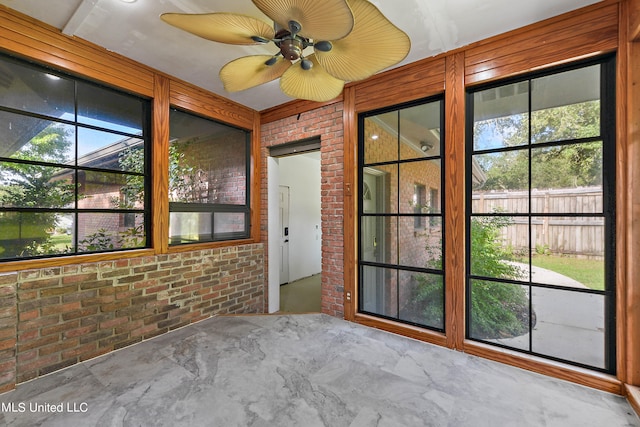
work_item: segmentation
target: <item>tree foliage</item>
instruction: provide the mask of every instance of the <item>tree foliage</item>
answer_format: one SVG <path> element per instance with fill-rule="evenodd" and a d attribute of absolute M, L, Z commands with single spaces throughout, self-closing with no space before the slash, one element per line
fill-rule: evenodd
<path fill-rule="evenodd" d="M 529 302 L 524 288 L 520 286 L 485 280 L 473 280 L 471 287 L 471 334 L 474 338 L 493 339 L 518 336 L 527 333 L 529 329 Z M 520 279 L 523 274 L 522 270 L 510 261 L 515 258 L 509 249 L 504 247 L 501 241 L 501 230 L 510 224 L 508 217 L 486 217 L 484 218 L 473 218 L 471 232 L 471 270 L 473 275 L 501 279 Z M 441 276 L 425 274 L 414 275 L 415 284 L 412 297 L 406 308 L 406 320 L 435 327 L 442 327 L 444 320 L 444 290 Z M 428 263 L 427 268 L 441 268 L 442 260 L 441 256 Z M 433 250 L 427 246 L 426 251 Z"/>
<path fill-rule="evenodd" d="M 61 208 L 73 202 L 75 198 L 75 189 L 73 184 L 66 180 L 57 178 L 56 174 L 60 172 L 60 168 L 17 162 L 3 162 L 0 168 L 0 205 L 23 208 Z M 16 214 L 6 213 L 0 216 L 0 222 L 5 240 L 2 246 L 3 257 L 29 256 L 47 253 L 52 250 L 52 245 L 48 243 L 49 231 L 55 228 L 57 217 L 55 213 L 24 214 L 16 222 Z M 42 162 L 63 164 L 68 161 L 67 154 L 72 142 L 63 126 L 52 125 L 43 130 L 12 155 L 13 159 L 34 162 Z"/>
<path fill-rule="evenodd" d="M 7 206 L 26 207 L 63 207 L 75 199 L 74 185 L 66 181 L 54 179 L 59 170 L 58 168 L 22 163 L 14 163 L 4 162 L 0 170 L 0 181 L 3 190 L 0 194 L 0 203 Z M 66 154 L 72 142 L 68 138 L 67 131 L 61 126 L 49 126 L 23 146 L 20 150 L 13 155 L 12 159 L 34 162 L 64 163 L 68 161 Z"/>
<path fill-rule="evenodd" d="M 499 152 L 475 157 L 488 178 L 481 188 L 485 190 L 516 190 L 529 188 L 529 161 L 531 161 L 531 188 L 566 188 L 601 185 L 602 181 L 602 143 L 598 141 L 564 145 L 562 144 L 538 148 L 534 145 L 540 143 L 565 141 L 574 139 L 596 137 L 600 135 L 600 103 L 595 101 L 581 103 L 535 111 L 531 115 L 531 160 L 527 149 Z M 529 141 L 529 122 L 524 115 L 514 115 L 477 122 L 474 129 L 474 138 L 476 145 L 482 147 L 484 141 L 500 141 L 501 146 L 510 147 L 521 146 Z"/>

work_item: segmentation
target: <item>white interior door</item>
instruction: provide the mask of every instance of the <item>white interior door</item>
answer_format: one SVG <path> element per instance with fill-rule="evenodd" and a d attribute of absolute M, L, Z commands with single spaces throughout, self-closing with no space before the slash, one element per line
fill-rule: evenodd
<path fill-rule="evenodd" d="M 279 186 L 279 214 L 280 242 L 280 285 L 285 284 L 289 282 L 289 217 L 290 195 L 290 188 L 287 186 Z"/>

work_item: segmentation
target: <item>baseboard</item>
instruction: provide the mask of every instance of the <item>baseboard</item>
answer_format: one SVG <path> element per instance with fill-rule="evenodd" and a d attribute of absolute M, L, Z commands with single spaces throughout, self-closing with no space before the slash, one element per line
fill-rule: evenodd
<path fill-rule="evenodd" d="M 627 398 L 630 404 L 640 418 L 640 387 L 633 386 L 625 384 L 625 389 L 627 394 Z"/>

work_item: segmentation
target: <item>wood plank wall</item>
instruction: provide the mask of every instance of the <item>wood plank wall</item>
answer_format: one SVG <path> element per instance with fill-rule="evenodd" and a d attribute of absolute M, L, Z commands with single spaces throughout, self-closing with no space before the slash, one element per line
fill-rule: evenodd
<path fill-rule="evenodd" d="M 152 104 L 152 135 L 154 172 L 152 186 L 154 201 L 152 210 L 153 232 L 151 249 L 122 252 L 114 254 L 83 255 L 32 261 L 9 262 L 0 264 L 0 272 L 69 265 L 85 262 L 103 261 L 172 252 L 179 252 L 259 242 L 260 208 L 254 208 L 251 212 L 251 238 L 239 241 L 211 243 L 168 248 L 168 177 L 165 173 L 168 169 L 169 109 L 170 105 L 193 113 L 251 131 L 254 154 L 259 151 L 260 131 L 260 113 L 254 110 L 204 90 L 83 40 L 62 34 L 60 30 L 0 5 L 0 51 L 16 57 L 22 58 L 150 99 Z M 255 155 L 251 163 L 252 184 L 256 187 L 251 191 L 252 207 L 259 206 L 259 178 L 259 161 Z"/>
<path fill-rule="evenodd" d="M 623 349 L 621 356 L 625 369 L 620 378 L 627 384 L 636 386 L 629 390 L 629 400 L 640 415 L 640 0 L 629 0 L 623 4 L 620 34 L 621 52 L 620 59 L 624 55 L 625 64 L 619 65 L 619 80 L 625 79 L 624 84 L 620 84 L 618 92 L 619 116 L 627 118 L 619 127 L 618 138 L 627 143 L 619 143 L 618 170 L 618 196 L 623 199 L 624 204 L 619 203 L 619 212 L 618 236 L 625 236 L 619 244 L 619 257 L 624 257 L 624 263 L 620 260 L 617 276 L 626 278 L 624 285 L 618 292 L 619 307 L 618 316 L 624 324 L 623 332 L 618 336 Z"/>
<path fill-rule="evenodd" d="M 636 219 L 640 217 L 640 49 L 640 10 L 638 0 L 606 0 L 592 6 L 504 34 L 467 47 L 381 74 L 363 82 L 348 85 L 344 92 L 345 156 L 345 229 L 345 296 L 351 296 L 351 303 L 345 303 L 345 316 L 349 319 L 461 350 L 616 393 L 623 393 L 622 383 L 640 385 L 640 267 L 640 225 Z M 618 248 L 618 307 L 619 375 L 615 378 L 558 366 L 464 341 L 463 263 L 464 253 L 464 185 L 462 172 L 464 141 L 464 89 L 469 86 L 612 51 L 619 51 L 618 112 L 625 117 L 618 122 L 624 125 L 618 136 L 619 155 L 618 166 L 619 185 L 618 204 L 620 212 L 617 231 L 621 242 Z M 357 201 L 353 194 L 357 185 L 357 113 L 444 93 L 447 113 L 445 166 L 448 174 L 446 193 L 448 207 L 445 219 L 449 234 L 446 238 L 449 253 L 446 288 L 451 297 L 447 307 L 454 314 L 447 321 L 447 336 L 359 315 L 352 304 L 356 297 L 356 274 L 355 229 Z M 167 106 L 171 104 L 183 109 L 253 131 L 254 152 L 259 152 L 260 124 L 317 108 L 318 104 L 298 100 L 260 113 L 190 85 L 84 41 L 61 34 L 59 30 L 0 6 L 0 50 L 152 99 L 154 109 L 153 143 L 158 153 L 168 144 Z M 162 207 L 154 209 L 154 250 L 118 254 L 117 258 L 167 252 L 168 211 Z M 0 265 L 0 272 L 4 271 L 114 259 L 112 255 L 104 254 L 33 262 L 7 263 Z M 259 181 L 259 162 L 255 159 L 252 163 L 252 224 L 259 224 Z M 166 205 L 168 195 L 162 190 L 166 176 L 154 177 L 154 197 L 158 206 Z M 259 241 L 259 231 L 252 228 L 252 241 Z M 154 157 L 154 162 L 168 161 L 160 156 Z"/>
<path fill-rule="evenodd" d="M 357 261 L 354 246 L 345 247 L 345 308 L 345 316 L 350 320 L 481 356 L 618 394 L 624 394 L 623 379 L 630 378 L 640 385 L 640 378 L 629 372 L 629 368 L 638 369 L 640 364 L 640 350 L 636 349 L 618 358 L 620 373 L 618 378 L 550 363 L 542 359 L 531 357 L 464 340 L 464 272 L 465 244 L 464 181 L 465 89 L 471 86 L 521 74 L 548 67 L 616 51 L 619 44 L 618 35 L 621 1 L 605 1 L 598 4 L 482 41 L 469 46 L 377 75 L 363 82 L 348 85 L 349 103 L 345 98 L 345 109 L 354 108 L 353 112 L 345 111 L 345 134 L 345 153 L 349 146 L 356 154 L 353 158 L 345 156 L 345 176 L 357 176 L 357 119 L 359 113 L 445 93 L 445 148 L 444 159 L 446 180 L 445 185 L 446 208 L 445 217 L 447 258 L 445 262 L 446 276 L 446 335 L 436 333 L 357 313 L 353 302 L 357 300 Z M 356 240 L 357 197 L 346 197 L 352 206 L 345 206 L 345 235 Z M 619 323 L 619 343 L 632 341 L 630 330 L 640 330 L 637 319 Z M 624 280 L 619 280 L 619 287 L 624 289 L 622 300 L 626 302 L 627 317 L 631 310 L 629 299 L 634 301 L 634 307 L 640 307 L 640 296 L 627 292 Z M 627 233 L 631 218 L 623 218 L 617 233 Z M 626 135 L 619 136 L 618 145 L 626 146 Z M 272 109 L 267 116 L 278 116 L 278 109 Z M 293 103 L 287 106 L 288 112 L 296 109 Z M 626 248 L 617 254 L 624 260 Z M 633 200 L 640 200 L 640 195 L 635 195 Z M 626 171 L 626 163 L 621 168 Z M 355 181 L 350 188 L 355 188 Z"/>

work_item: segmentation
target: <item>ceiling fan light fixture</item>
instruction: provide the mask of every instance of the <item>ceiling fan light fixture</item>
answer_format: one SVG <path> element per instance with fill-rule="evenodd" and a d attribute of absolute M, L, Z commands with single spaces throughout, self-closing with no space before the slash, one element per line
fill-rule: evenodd
<path fill-rule="evenodd" d="M 303 70 L 310 70 L 312 67 L 313 69 L 313 62 L 305 58 L 303 59 L 302 59 L 300 64 Z"/>
<path fill-rule="evenodd" d="M 265 64 L 267 66 L 273 66 L 278 60 L 278 56 L 276 55 L 265 61 L 264 65 Z"/>
<path fill-rule="evenodd" d="M 280 50 L 283 56 L 290 61 L 294 61 L 298 59 L 302 56 L 302 52 L 304 48 L 304 42 L 298 37 L 293 38 L 286 38 L 279 43 Z"/>
<path fill-rule="evenodd" d="M 298 34 L 302 29 L 302 26 L 297 21 L 293 20 L 291 20 L 290 22 L 289 20 L 288 26 L 290 33 L 294 36 Z"/>
<path fill-rule="evenodd" d="M 271 40 L 265 38 L 260 36 L 251 36 L 251 39 L 257 43 L 264 44 L 266 44 L 270 42 Z"/>
<path fill-rule="evenodd" d="M 329 41 L 319 41 L 319 42 L 313 44 L 315 50 L 318 50 L 322 52 L 330 52 L 333 47 L 332 43 Z"/>
<path fill-rule="evenodd" d="M 250 16 L 224 12 L 199 14 L 166 13 L 161 15 L 161 19 L 171 25 L 208 40 L 235 45 L 265 45 L 273 42 L 280 51 L 274 55 L 260 55 L 246 56 L 232 61 L 223 66 L 219 74 L 226 92 L 239 92 L 279 78 L 281 90 L 290 97 L 320 102 L 329 101 L 339 96 L 346 82 L 361 80 L 398 63 L 406 57 L 410 48 L 410 41 L 407 35 L 387 19 L 373 4 L 366 0 L 252 0 L 255 6 L 274 21 L 272 25 Z M 307 55 L 303 52 L 309 47 L 313 47 L 315 53 Z"/>

